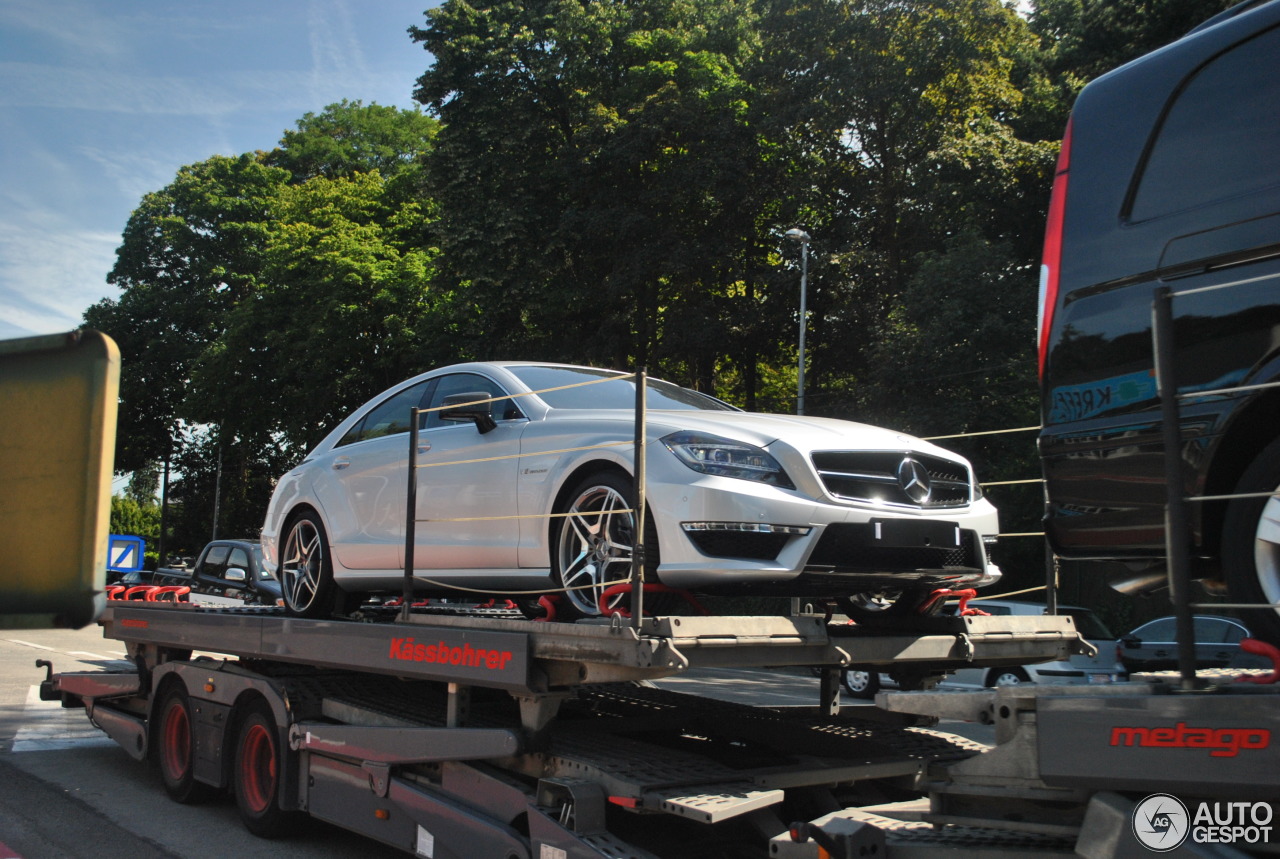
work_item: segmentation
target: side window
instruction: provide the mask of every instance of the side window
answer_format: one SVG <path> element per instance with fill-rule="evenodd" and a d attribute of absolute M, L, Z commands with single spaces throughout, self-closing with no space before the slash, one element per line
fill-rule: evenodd
<path fill-rule="evenodd" d="M 1208 63 L 1186 83 L 1168 110 L 1153 142 L 1130 211 L 1131 220 L 1141 221 L 1280 184 L 1280 160 L 1274 156 L 1280 146 L 1280 76 L 1276 75 L 1275 58 L 1280 55 L 1280 30 L 1273 29 L 1245 42 Z"/>
<path fill-rule="evenodd" d="M 247 575 L 251 568 L 249 562 L 248 554 L 241 548 L 235 547 L 231 552 L 227 562 L 227 568 L 238 568 L 244 570 Z"/>
<path fill-rule="evenodd" d="M 1227 622 L 1223 624 L 1226 628 L 1223 640 L 1227 643 L 1234 644 L 1238 644 L 1247 635 L 1247 631 L 1242 627 L 1234 623 Z"/>
<path fill-rule="evenodd" d="M 495 397 L 503 397 L 508 393 L 487 377 L 469 373 L 459 373 L 440 377 L 439 383 L 430 399 L 430 408 L 437 408 L 443 405 L 446 398 L 455 394 L 470 393 L 482 393 L 484 398 Z M 518 419 L 524 417 L 513 399 L 502 399 L 489 404 L 490 412 L 495 421 Z M 426 426 L 432 428 L 458 425 L 457 423 L 441 420 L 439 411 L 433 411 L 428 414 Z"/>
<path fill-rule="evenodd" d="M 369 412 L 363 420 L 349 430 L 336 446 L 407 432 L 410 428 L 409 411 L 415 407 L 420 407 L 423 396 L 432 380 L 427 380 L 410 387 L 392 396 Z"/>
<path fill-rule="evenodd" d="M 1140 631 L 1139 636 L 1143 641 L 1162 642 L 1171 642 L 1175 640 L 1175 621 L 1171 618 L 1153 621 Z"/>
<path fill-rule="evenodd" d="M 229 546 L 214 546 L 209 549 L 206 555 L 202 566 L 205 572 L 208 574 L 220 577 L 223 575 L 227 557 L 230 550 Z"/>

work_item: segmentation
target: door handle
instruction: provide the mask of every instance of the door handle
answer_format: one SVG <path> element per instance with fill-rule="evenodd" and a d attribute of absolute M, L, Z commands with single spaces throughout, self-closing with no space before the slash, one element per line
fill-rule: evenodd
<path fill-rule="evenodd" d="M 419 454 L 428 452 L 431 448 L 431 444 L 429 440 L 421 440 L 418 442 L 417 451 Z"/>
<path fill-rule="evenodd" d="M 333 461 L 332 466 L 333 470 L 340 470 L 349 466 L 350 462 L 349 458 L 341 457 Z"/>

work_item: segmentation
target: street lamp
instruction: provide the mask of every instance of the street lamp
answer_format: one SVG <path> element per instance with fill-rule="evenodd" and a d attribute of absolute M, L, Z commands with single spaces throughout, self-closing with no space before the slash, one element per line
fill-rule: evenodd
<path fill-rule="evenodd" d="M 785 233 L 786 237 L 800 243 L 801 249 L 801 272 L 800 295 L 799 328 L 799 344 L 796 414 L 804 415 L 804 394 L 805 348 L 807 309 L 807 261 L 810 238 L 808 233 L 798 228 L 792 228 Z"/>

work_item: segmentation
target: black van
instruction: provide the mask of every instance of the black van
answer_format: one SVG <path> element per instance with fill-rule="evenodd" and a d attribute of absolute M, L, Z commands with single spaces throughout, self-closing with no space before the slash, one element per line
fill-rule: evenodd
<path fill-rule="evenodd" d="M 1206 395 L 1181 401 L 1181 454 L 1187 494 L 1196 496 L 1275 491 L 1280 485 L 1280 390 L 1258 386 L 1280 381 L 1280 0 L 1244 3 L 1210 20 L 1183 38 L 1089 83 L 1074 105 L 1054 183 L 1041 276 L 1039 351 L 1043 426 L 1039 441 L 1048 492 L 1046 528 L 1052 549 L 1063 558 L 1107 562 L 1136 588 L 1160 582 L 1164 564 L 1164 479 L 1159 406 L 1153 369 L 1152 304 L 1157 287 L 1173 290 L 1175 376 L 1180 392 Z M 1191 503 L 1196 577 L 1227 586 L 1237 601 L 1280 603 L 1280 500 L 1263 498 Z M 1262 609 L 1249 618 L 1258 635 L 1280 641 L 1280 614 Z"/>

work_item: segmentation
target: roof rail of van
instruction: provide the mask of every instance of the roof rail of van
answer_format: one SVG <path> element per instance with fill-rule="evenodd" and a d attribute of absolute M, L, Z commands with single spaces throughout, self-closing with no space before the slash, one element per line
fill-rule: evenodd
<path fill-rule="evenodd" d="M 1274 0 L 1243 0 L 1243 1 L 1211 17 L 1190 30 L 1186 35 L 1191 35 L 1230 19 L 1259 6 L 1266 4 Z"/>

